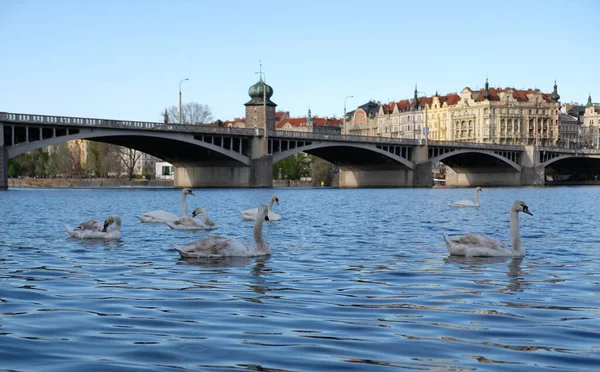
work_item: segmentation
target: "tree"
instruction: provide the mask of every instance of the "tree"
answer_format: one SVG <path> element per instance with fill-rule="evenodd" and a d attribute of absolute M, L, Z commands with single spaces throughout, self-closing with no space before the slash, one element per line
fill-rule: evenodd
<path fill-rule="evenodd" d="M 212 122 L 213 118 L 211 108 L 207 105 L 194 102 L 189 102 L 182 105 L 181 116 L 182 124 L 203 125 Z M 178 123 L 179 117 L 179 107 L 174 105 L 167 108 L 165 110 L 161 115 L 165 123 Z"/>
<path fill-rule="evenodd" d="M 283 168 L 283 174 L 285 178 L 293 180 L 298 180 L 302 177 L 307 177 L 310 173 L 310 159 L 307 155 L 303 153 L 299 153 L 281 160 L 273 165 L 273 173 L 276 177 L 279 172 L 279 168 Z"/>
<path fill-rule="evenodd" d="M 138 151 L 133 149 L 115 145 L 111 145 L 112 152 L 116 154 L 120 161 L 126 173 L 129 180 L 133 179 L 135 171 L 137 165 L 140 160 L 142 153 Z"/>
<path fill-rule="evenodd" d="M 316 157 L 312 157 L 311 168 L 311 172 L 312 182 L 313 186 L 319 186 L 322 181 L 325 185 L 330 186 L 333 180 L 334 169 L 333 165 L 329 162 L 325 160 Z"/>

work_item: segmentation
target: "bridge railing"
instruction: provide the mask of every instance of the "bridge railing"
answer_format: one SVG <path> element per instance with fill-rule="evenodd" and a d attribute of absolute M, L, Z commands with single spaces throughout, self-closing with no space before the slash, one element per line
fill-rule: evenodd
<path fill-rule="evenodd" d="M 429 145 L 432 146 L 457 147 L 482 148 L 481 149 L 493 150 L 498 149 L 504 151 L 512 151 L 510 150 L 519 151 L 523 151 L 523 146 L 517 145 L 503 145 L 483 143 L 467 142 L 449 141 L 445 141 L 429 140 Z"/>
<path fill-rule="evenodd" d="M 546 146 L 542 147 L 538 147 L 539 151 L 558 152 L 562 153 L 583 154 L 600 154 L 600 149 L 586 149 L 582 148 L 578 149 L 571 148 L 557 147 L 551 147 Z"/>
<path fill-rule="evenodd" d="M 241 135 L 249 136 L 254 135 L 263 136 L 264 129 L 252 128 L 216 127 L 211 126 L 153 122 L 133 121 L 86 118 L 27 114 L 2 112 L 0 115 L 0 121 L 24 124 L 53 125 L 76 126 L 129 129 L 167 131 L 195 133 Z"/>
<path fill-rule="evenodd" d="M 375 136 L 349 135 L 306 132 L 283 130 L 269 130 L 269 136 L 282 138 L 282 137 L 295 139 L 318 140 L 335 140 L 352 142 L 373 143 L 397 144 L 416 145 L 422 143 L 422 141 L 410 139 L 402 139 L 385 137 Z"/>

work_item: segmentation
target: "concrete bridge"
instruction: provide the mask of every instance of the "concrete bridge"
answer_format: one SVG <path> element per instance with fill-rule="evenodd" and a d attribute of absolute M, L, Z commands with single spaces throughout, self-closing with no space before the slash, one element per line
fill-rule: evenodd
<path fill-rule="evenodd" d="M 430 187 L 433 182 L 432 170 L 435 163 L 442 162 L 451 169 L 447 174 L 447 184 L 451 186 L 490 185 L 504 186 L 543 185 L 547 169 L 564 173 L 577 168 L 583 172 L 600 172 L 600 151 L 455 142 L 423 141 L 416 140 L 344 135 L 332 135 L 293 131 L 267 130 L 260 128 L 227 128 L 146 122 L 24 114 L 0 112 L 0 189 L 7 189 L 7 165 L 9 159 L 33 150 L 77 139 L 84 139 L 120 145 L 138 150 L 168 161 L 176 166 L 175 183 L 176 187 L 272 187 L 273 163 L 300 152 L 310 153 L 340 167 L 340 187 Z"/>

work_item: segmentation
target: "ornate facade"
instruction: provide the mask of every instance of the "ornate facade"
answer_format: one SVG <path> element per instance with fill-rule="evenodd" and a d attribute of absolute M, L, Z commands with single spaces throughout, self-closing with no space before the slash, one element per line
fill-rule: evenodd
<path fill-rule="evenodd" d="M 600 148 L 600 104 L 592 104 L 591 94 L 586 105 L 585 109 L 581 131 L 582 138 L 582 142 L 583 146 L 587 147 L 596 148 Z"/>
<path fill-rule="evenodd" d="M 509 144 L 536 144 L 544 146 L 555 146 L 559 139 L 560 97 L 555 83 L 553 93 L 544 93 L 537 89 L 520 90 L 512 88 L 490 88 L 486 79 L 485 88 L 478 90 L 473 90 L 468 87 L 464 88 L 459 94 L 453 93 L 441 96 L 437 93 L 431 97 L 418 97 L 416 86 L 413 99 L 377 105 L 377 115 L 373 123 L 369 123 L 366 110 L 362 107 L 352 112 L 351 121 L 354 129 L 364 135 L 378 135 L 384 137 L 421 139 L 425 134 L 430 140 Z M 375 132 L 370 126 L 376 124 Z"/>

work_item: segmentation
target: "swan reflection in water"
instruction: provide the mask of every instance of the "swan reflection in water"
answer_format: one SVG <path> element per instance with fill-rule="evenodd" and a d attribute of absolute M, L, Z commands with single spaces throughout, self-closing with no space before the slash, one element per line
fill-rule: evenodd
<path fill-rule="evenodd" d="M 184 265 L 197 266 L 212 269 L 223 269 L 212 273 L 230 274 L 229 268 L 251 268 L 250 273 L 252 280 L 247 282 L 246 285 L 252 291 L 262 296 L 269 292 L 269 284 L 265 277 L 272 270 L 267 264 L 271 258 L 270 256 L 258 256 L 256 257 L 227 257 L 207 259 L 198 259 L 180 258 L 177 262 L 178 265 Z"/>
<path fill-rule="evenodd" d="M 505 288 L 500 290 L 500 292 L 513 291 L 522 291 L 522 286 L 527 283 L 523 278 L 523 274 L 525 274 L 521 267 L 523 257 L 516 257 L 512 258 L 506 257 L 476 257 L 454 256 L 450 255 L 443 260 L 445 265 L 451 264 L 463 270 L 471 271 L 476 275 L 473 275 L 474 280 L 482 280 L 477 274 L 490 271 L 490 266 L 502 263 L 507 263 L 508 270 L 506 274 L 508 278 Z"/>

